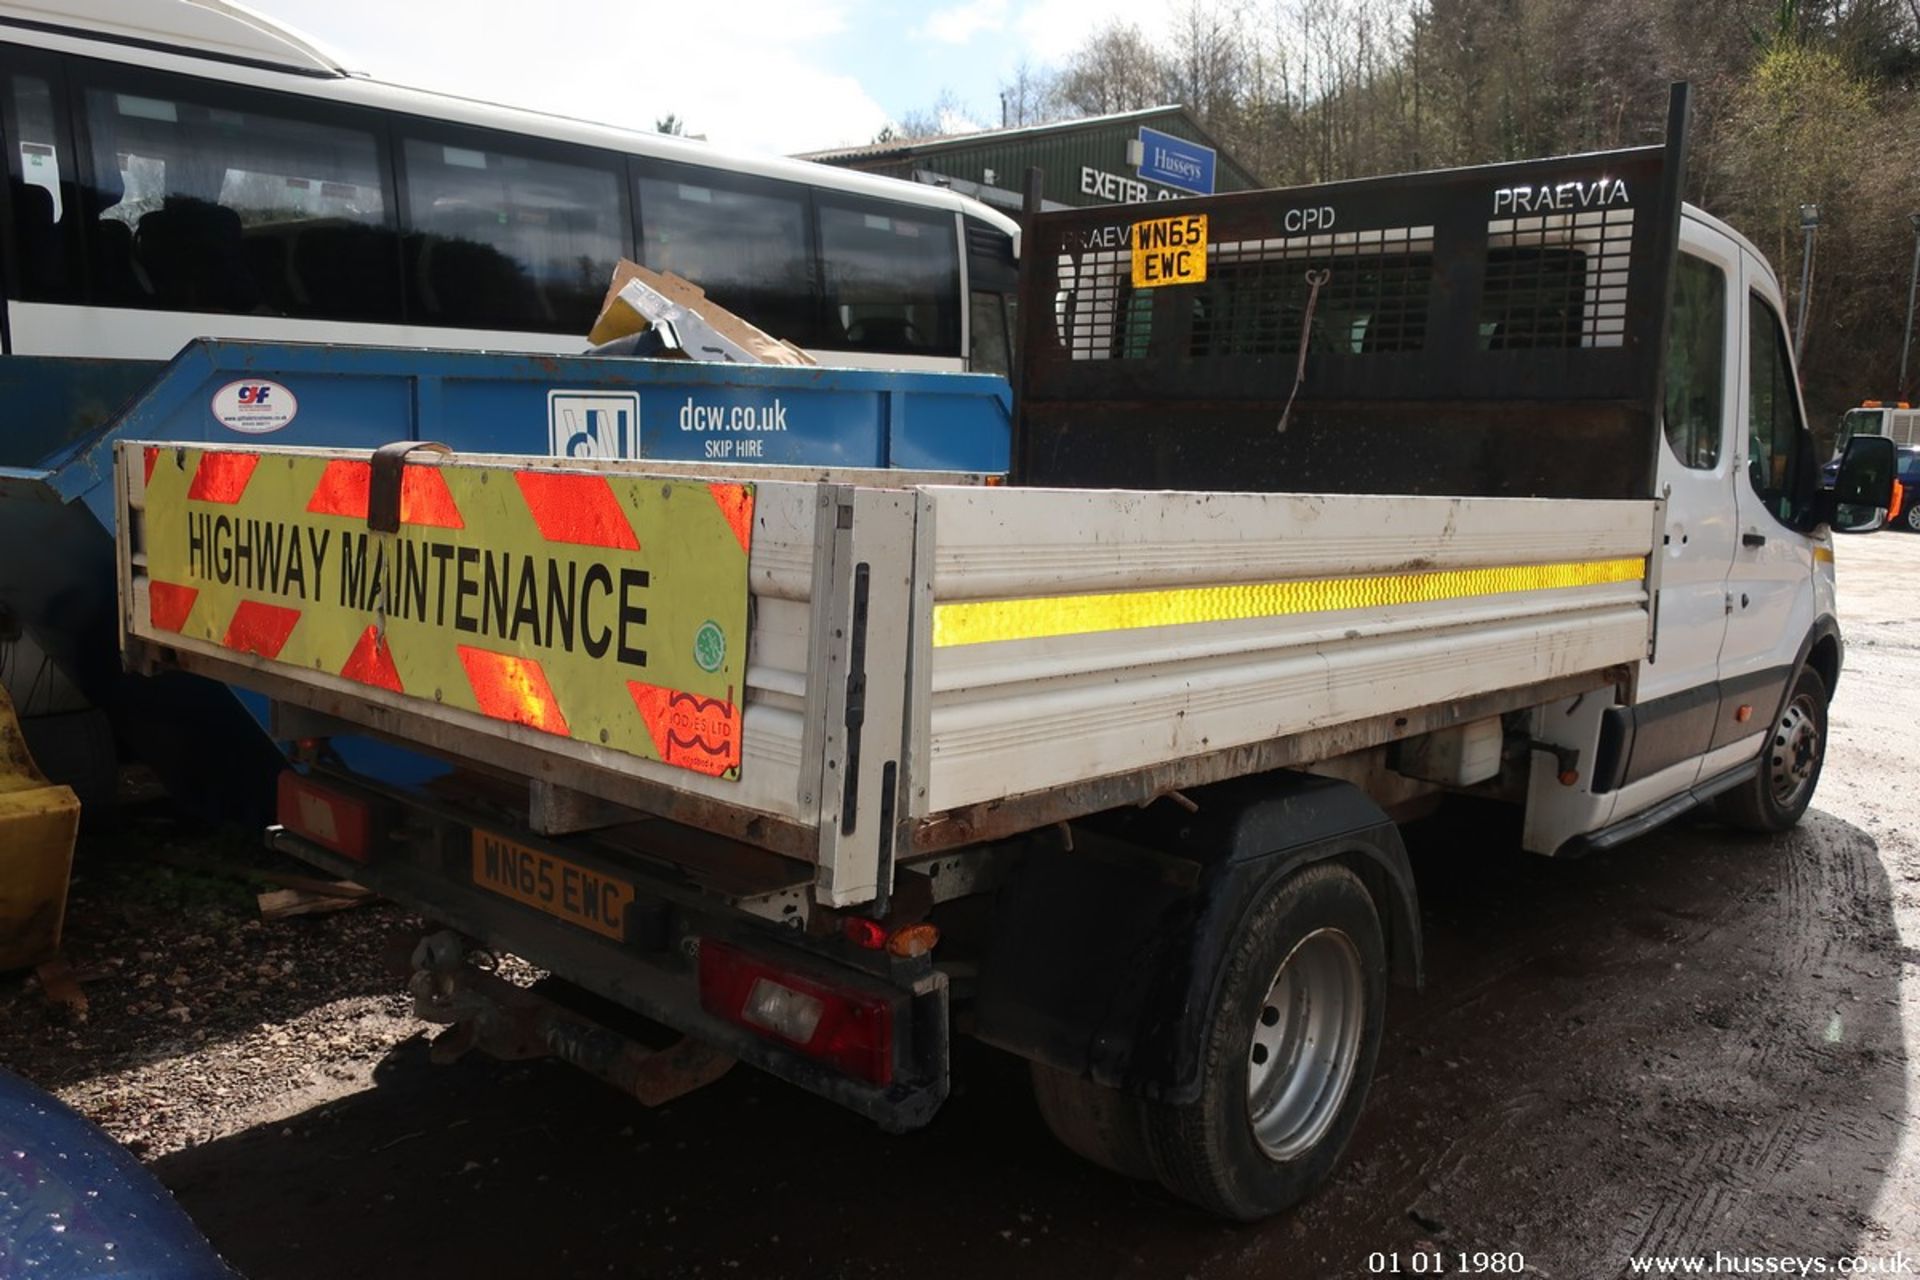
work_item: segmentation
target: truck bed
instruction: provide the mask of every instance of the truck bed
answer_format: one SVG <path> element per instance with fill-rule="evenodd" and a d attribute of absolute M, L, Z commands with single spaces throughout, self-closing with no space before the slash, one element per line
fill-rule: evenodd
<path fill-rule="evenodd" d="M 886 895 L 894 862 L 1203 782 L 1319 757 L 1621 680 L 1649 646 L 1648 566 L 1658 515 L 1654 501 L 1078 490 L 956 486 L 900 473 L 467 457 L 407 465 L 521 474 L 576 473 L 752 484 L 754 519 L 746 566 L 749 620 L 737 776 L 708 776 L 602 742 L 583 741 L 436 701 L 425 689 L 395 691 L 281 660 L 154 623 L 145 539 L 160 504 L 195 505 L 178 492 L 150 497 L 141 444 L 120 445 L 122 615 L 129 650 L 136 664 L 176 666 L 265 692 L 280 703 L 560 789 L 666 817 L 812 863 L 818 899 L 840 907 Z M 202 451 L 168 449 L 177 467 L 194 468 Z M 475 517 L 461 535 L 484 546 L 490 531 Z M 264 462 L 300 452 L 257 449 Z M 375 624 L 371 613 L 334 622 Z"/>

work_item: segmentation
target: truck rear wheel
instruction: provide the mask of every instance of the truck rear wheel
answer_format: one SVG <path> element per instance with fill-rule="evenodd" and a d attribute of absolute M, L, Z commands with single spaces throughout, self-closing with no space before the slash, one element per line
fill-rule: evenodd
<path fill-rule="evenodd" d="M 1828 691 L 1823 677 L 1811 667 L 1801 669 L 1760 757 L 1758 773 L 1751 781 L 1717 798 L 1715 811 L 1730 826 L 1757 833 L 1779 833 L 1795 825 L 1809 806 L 1822 770 L 1827 734 Z"/>
<path fill-rule="evenodd" d="M 1250 1221 L 1278 1212 L 1312 1193 L 1328 1177 L 1352 1133 L 1374 1069 L 1382 1034 L 1388 968 L 1381 926 L 1371 895 L 1351 869 L 1325 862 L 1307 868 L 1272 886 L 1252 909 L 1220 983 L 1205 1033 L 1200 1096 L 1190 1104 L 1144 1103 L 1146 1147 L 1157 1176 L 1171 1192 L 1223 1217 Z"/>

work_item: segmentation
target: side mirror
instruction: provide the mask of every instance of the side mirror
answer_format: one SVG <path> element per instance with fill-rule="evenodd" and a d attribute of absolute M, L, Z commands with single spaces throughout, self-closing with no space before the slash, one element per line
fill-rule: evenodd
<path fill-rule="evenodd" d="M 1848 442 L 1839 467 L 1831 497 L 1833 509 L 1827 521 L 1836 533 L 1872 532 L 1884 526 L 1887 511 L 1893 504 L 1897 451 L 1893 439 L 1883 436 L 1855 436 Z"/>

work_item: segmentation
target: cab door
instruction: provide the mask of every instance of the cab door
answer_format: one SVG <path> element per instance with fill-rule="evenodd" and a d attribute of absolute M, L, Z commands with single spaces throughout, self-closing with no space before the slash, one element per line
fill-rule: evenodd
<path fill-rule="evenodd" d="M 1676 266 L 1666 361 L 1664 428 L 1656 472 L 1657 491 L 1666 495 L 1653 656 L 1642 664 L 1626 760 L 1619 765 L 1620 812 L 1630 812 L 1684 789 L 1697 778 L 1699 759 L 1711 740 L 1718 698 L 1716 684 L 1727 621 L 1726 588 L 1736 540 L 1733 443 L 1739 372 L 1738 361 L 1740 254 L 1735 243 L 1707 226 L 1687 221 Z"/>
<path fill-rule="evenodd" d="M 1815 459 L 1808 435 L 1779 294 L 1769 269 L 1750 254 L 1744 254 L 1741 308 L 1745 332 L 1738 476 L 1735 484 L 1739 532 L 1728 582 L 1728 626 L 1720 660 L 1721 708 L 1710 745 L 1720 756 L 1706 762 L 1710 770 L 1746 758 L 1757 735 L 1771 726 L 1814 618 L 1813 559 L 1809 506 L 1816 488 L 1809 471 Z"/>

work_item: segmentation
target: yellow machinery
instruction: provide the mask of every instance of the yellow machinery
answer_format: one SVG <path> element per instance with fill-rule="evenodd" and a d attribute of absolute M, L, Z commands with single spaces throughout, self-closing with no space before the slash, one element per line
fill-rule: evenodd
<path fill-rule="evenodd" d="M 52 784 L 40 773 L 26 747 L 14 710 L 4 688 L 0 688 L 0 972 L 32 966 L 54 955 L 60 940 L 81 803 L 68 786 Z"/>

